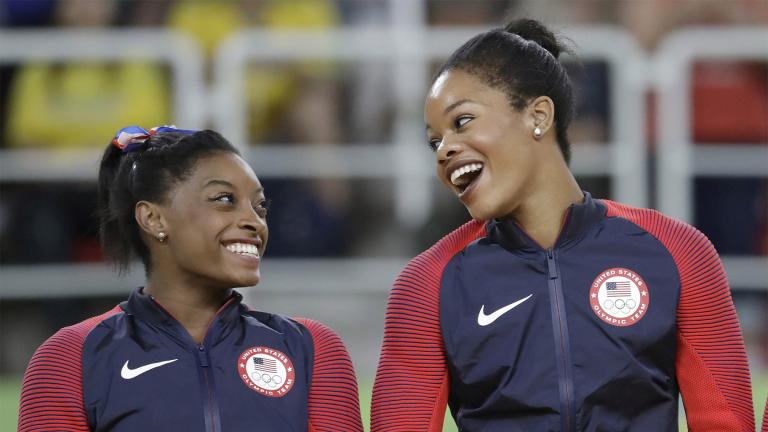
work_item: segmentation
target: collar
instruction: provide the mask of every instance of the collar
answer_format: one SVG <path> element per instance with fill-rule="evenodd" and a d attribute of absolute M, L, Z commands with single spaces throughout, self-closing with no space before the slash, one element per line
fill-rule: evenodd
<path fill-rule="evenodd" d="M 168 326 L 180 325 L 178 321 L 158 302 L 151 296 L 143 293 L 143 287 L 138 287 L 130 295 L 123 308 L 129 314 L 137 316 L 139 319 L 155 325 Z M 211 325 L 216 321 L 226 324 L 236 321 L 240 315 L 240 310 L 242 306 L 242 295 L 233 290 L 231 295 L 227 298 L 225 302 L 217 312 L 211 324 Z"/>
<path fill-rule="evenodd" d="M 599 200 L 594 200 L 589 192 L 584 192 L 584 202 L 570 205 L 566 212 L 564 222 L 555 245 L 557 247 L 580 236 L 592 226 L 602 220 L 605 216 L 606 208 Z M 518 249 L 534 249 L 539 250 L 543 249 L 530 237 L 513 217 L 501 219 L 495 219 L 488 223 L 487 227 L 488 237 L 492 240 L 511 250 Z"/>

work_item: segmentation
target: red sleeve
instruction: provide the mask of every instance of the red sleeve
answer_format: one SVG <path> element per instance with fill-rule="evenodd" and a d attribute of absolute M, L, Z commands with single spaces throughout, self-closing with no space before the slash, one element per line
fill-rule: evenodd
<path fill-rule="evenodd" d="M 82 375 L 82 348 L 87 334 L 99 323 L 109 316 L 121 310 L 117 307 L 101 316 L 94 317 L 75 325 L 61 329 L 38 348 L 29 363 L 23 379 L 20 403 L 18 427 L 18 432 L 35 431 L 55 431 L 88 432 L 89 428 L 83 402 Z"/>
<path fill-rule="evenodd" d="M 691 226 L 651 210 L 637 209 L 606 201 L 610 215 L 624 217 L 647 231 L 661 242 L 672 256 L 679 273 L 681 288 L 677 312 L 678 341 L 676 365 L 677 377 L 684 404 L 689 429 L 693 431 L 755 431 L 749 367 L 740 327 L 723 267 L 715 249 L 703 234 Z"/>
<path fill-rule="evenodd" d="M 389 298 L 386 312 L 384 338 L 374 386 L 371 410 L 371 432 L 398 431 L 441 431 L 449 389 L 449 384 L 439 314 L 439 294 L 442 272 L 449 261 L 469 243 L 485 234 L 484 224 L 472 220 L 444 238 L 428 250 L 412 260 L 401 273 L 395 282 Z"/>
<path fill-rule="evenodd" d="M 297 318 L 296 320 L 305 326 L 312 335 L 314 346 L 314 363 L 308 404 L 309 418 L 309 432 L 337 431 L 362 432 L 363 428 L 361 419 L 357 383 L 351 359 L 341 339 L 333 330 L 321 323 L 307 318 Z"/>

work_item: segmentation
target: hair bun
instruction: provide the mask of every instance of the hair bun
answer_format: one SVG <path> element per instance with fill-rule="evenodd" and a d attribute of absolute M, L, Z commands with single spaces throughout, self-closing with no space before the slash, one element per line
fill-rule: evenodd
<path fill-rule="evenodd" d="M 532 41 L 538 44 L 551 53 L 555 58 L 559 57 L 560 53 L 564 50 L 562 45 L 558 41 L 555 35 L 539 21 L 526 18 L 512 20 L 503 29 L 509 33 L 515 34 L 526 40 Z"/>

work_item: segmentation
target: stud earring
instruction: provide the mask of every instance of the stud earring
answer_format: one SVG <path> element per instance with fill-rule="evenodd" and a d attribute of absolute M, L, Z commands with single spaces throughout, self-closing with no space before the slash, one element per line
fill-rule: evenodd
<path fill-rule="evenodd" d="M 542 136 L 542 132 L 541 128 L 537 126 L 533 131 L 533 134 L 535 138 L 539 138 Z"/>
<path fill-rule="evenodd" d="M 164 243 L 167 239 L 167 234 L 163 232 L 160 232 L 157 237 L 157 238 L 160 243 Z"/>

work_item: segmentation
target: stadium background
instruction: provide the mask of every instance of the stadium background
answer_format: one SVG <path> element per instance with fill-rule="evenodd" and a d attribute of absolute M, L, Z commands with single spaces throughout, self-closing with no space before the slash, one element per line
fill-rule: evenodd
<path fill-rule="evenodd" d="M 0 430 L 14 430 L 21 373 L 35 348 L 57 329 L 109 309 L 143 280 L 140 268 L 120 278 L 103 263 L 96 236 L 95 178 L 99 153 L 117 128 L 130 124 L 217 129 L 243 149 L 273 202 L 269 220 L 271 235 L 260 286 L 242 290 L 253 308 L 318 319 L 334 327 L 346 341 L 359 375 L 365 422 L 382 330 L 388 288 L 405 261 L 467 219 L 466 211 L 436 182 L 423 131 L 421 104 L 432 69 L 457 45 L 479 30 L 502 23 L 507 14 L 540 18 L 570 39 L 583 64 L 570 66 L 578 89 L 578 118 L 572 129 L 574 169 L 583 188 L 598 196 L 656 208 L 695 224 L 714 242 L 726 265 L 749 354 L 757 416 L 761 418 L 768 388 L 768 37 L 768 0 L 241 0 L 237 1 L 85 0 L 0 0 Z"/>

